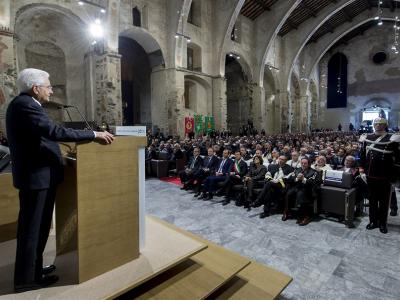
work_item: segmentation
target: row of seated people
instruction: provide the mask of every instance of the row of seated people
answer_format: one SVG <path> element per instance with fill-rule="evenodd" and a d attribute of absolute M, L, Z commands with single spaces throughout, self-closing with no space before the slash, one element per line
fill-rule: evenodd
<path fill-rule="evenodd" d="M 296 213 L 299 225 L 303 226 L 308 224 L 311 220 L 313 210 L 312 205 L 318 194 L 318 188 L 323 181 L 324 171 L 331 168 L 326 163 L 325 157 L 321 156 L 317 158 L 315 164 L 311 165 L 310 159 L 304 156 L 299 159 L 299 164 L 295 166 L 287 160 L 287 155 L 278 155 L 276 159 L 272 159 L 265 165 L 261 153 L 256 152 L 250 163 L 246 162 L 243 151 L 235 151 L 233 159 L 229 158 L 231 154 L 227 149 L 223 151 L 223 155 L 221 159 L 216 156 L 213 148 L 208 148 L 208 155 L 203 158 L 200 154 L 200 149 L 196 147 L 193 151 L 193 157 L 185 169 L 179 173 L 180 178 L 183 185 L 182 189 L 194 188 L 196 198 L 207 200 L 212 199 L 214 194 L 226 197 L 222 204 L 227 205 L 234 197 L 236 205 L 248 208 L 264 205 L 264 210 L 260 217 L 264 218 L 270 215 L 272 206 L 274 211 L 283 211 L 282 221 L 286 221 Z M 355 167 L 355 158 L 349 155 L 345 160 L 342 170 L 351 174 L 356 178 L 355 183 L 359 193 L 358 203 L 365 197 L 366 185 L 361 175 Z"/>

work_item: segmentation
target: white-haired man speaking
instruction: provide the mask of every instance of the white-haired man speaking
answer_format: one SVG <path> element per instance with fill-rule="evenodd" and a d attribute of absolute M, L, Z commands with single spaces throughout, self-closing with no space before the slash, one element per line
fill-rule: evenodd
<path fill-rule="evenodd" d="M 20 208 L 18 220 L 17 245 L 14 281 L 15 292 L 22 292 L 49 286 L 58 280 L 57 275 L 48 275 L 56 269 L 54 265 L 43 267 L 43 254 L 49 234 L 57 186 L 63 179 L 63 167 L 61 153 L 57 141 L 62 141 L 66 142 L 92 140 L 105 144 L 110 144 L 114 138 L 109 132 L 96 132 L 84 130 L 74 130 L 60 126 L 51 121 L 43 109 L 42 104 L 48 102 L 53 92 L 47 72 L 41 70 L 29 68 L 20 72 L 17 79 L 17 84 L 20 94 L 11 101 L 8 107 L 6 115 L 6 125 L 12 163 L 13 184 L 19 191 Z"/>

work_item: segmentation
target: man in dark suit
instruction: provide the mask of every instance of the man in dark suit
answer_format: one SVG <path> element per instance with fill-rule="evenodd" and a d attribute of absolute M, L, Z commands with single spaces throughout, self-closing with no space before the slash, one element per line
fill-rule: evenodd
<path fill-rule="evenodd" d="M 235 185 L 243 184 L 243 179 L 246 174 L 248 169 L 247 164 L 242 158 L 240 150 L 236 150 L 235 155 L 235 159 L 233 163 L 233 166 L 229 174 L 226 178 L 223 185 L 219 191 L 217 191 L 217 195 L 221 195 L 225 193 L 226 197 L 227 198 L 223 201 L 222 205 L 227 205 L 230 201 L 230 195 L 232 187 Z"/>
<path fill-rule="evenodd" d="M 260 218 L 264 218 L 270 216 L 271 204 L 274 199 L 276 201 L 275 206 L 278 207 L 277 201 L 282 201 L 282 194 L 285 189 L 285 185 L 284 181 L 294 170 L 291 166 L 287 164 L 287 157 L 282 155 L 278 160 L 278 164 L 272 164 L 268 166 L 268 171 L 265 176 L 265 183 L 262 192 L 258 196 L 254 206 L 264 204 L 263 213 L 260 214 Z"/>
<path fill-rule="evenodd" d="M 19 189 L 20 209 L 18 221 L 17 244 L 14 284 L 16 293 L 41 288 L 55 283 L 58 279 L 57 275 L 45 276 L 55 270 L 54 265 L 43 268 L 43 254 L 47 241 L 50 229 L 57 185 L 63 180 L 63 166 L 61 153 L 57 141 L 74 141 L 95 140 L 110 144 L 113 140 L 113 136 L 107 132 L 98 132 L 67 129 L 52 122 L 44 111 L 41 105 L 49 101 L 52 91 L 48 73 L 37 69 L 25 69 L 18 75 L 17 84 L 21 94 L 14 98 L 9 105 L 6 116 L 6 124 L 12 162 L 12 170 L 14 186 Z"/>
<path fill-rule="evenodd" d="M 179 174 L 180 179 L 184 186 L 180 189 L 189 189 L 199 172 L 201 168 L 203 163 L 203 159 L 200 155 L 200 148 L 196 147 L 193 151 L 193 156 L 186 167 L 185 170 L 180 171 Z"/>
<path fill-rule="evenodd" d="M 220 182 L 225 180 L 231 170 L 233 163 L 233 161 L 229 158 L 230 154 L 230 151 L 226 148 L 223 152 L 223 156 L 219 164 L 216 172 L 212 176 L 208 176 L 205 181 L 204 183 L 204 187 L 202 196 L 199 197 L 199 199 L 211 200 L 213 197 L 213 193 L 216 189 L 216 186 L 217 182 Z"/>
<path fill-rule="evenodd" d="M 195 189 L 196 193 L 195 193 L 194 197 L 198 197 L 201 194 L 200 189 L 202 183 L 204 179 L 212 174 L 215 174 L 216 171 L 219 163 L 219 158 L 215 155 L 213 147 L 209 147 L 208 150 L 208 156 L 203 159 L 203 165 L 202 167 L 195 179 Z"/>
<path fill-rule="evenodd" d="M 297 169 L 292 173 L 287 178 L 284 182 L 289 185 L 289 187 L 285 197 L 285 209 L 282 218 L 283 222 L 291 218 L 291 208 L 295 206 L 298 207 L 298 218 L 297 222 L 300 226 L 304 226 L 310 223 L 311 217 L 310 205 L 314 196 L 313 192 L 318 185 L 322 182 L 322 172 L 316 171 L 310 167 L 310 161 L 306 158 L 301 158 L 301 168 Z"/>

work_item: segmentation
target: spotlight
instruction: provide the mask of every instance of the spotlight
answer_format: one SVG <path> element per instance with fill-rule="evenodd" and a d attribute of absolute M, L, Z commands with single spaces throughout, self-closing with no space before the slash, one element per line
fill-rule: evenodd
<path fill-rule="evenodd" d="M 101 23 L 100 19 L 97 19 L 90 25 L 89 30 L 90 34 L 95 38 L 102 38 L 104 34 L 104 30 L 101 24 Z"/>
<path fill-rule="evenodd" d="M 84 2 L 82 1 L 78 1 L 78 4 L 81 6 L 85 5 L 84 4 Z"/>
<path fill-rule="evenodd" d="M 374 19 L 375 20 L 379 20 L 379 16 L 375 16 Z"/>
<path fill-rule="evenodd" d="M 379 19 L 378 24 L 380 27 L 383 23 L 382 19 Z"/>
<path fill-rule="evenodd" d="M 104 14 L 106 13 L 106 10 L 105 9 L 101 9 L 100 12 Z"/>
<path fill-rule="evenodd" d="M 228 52 L 228 56 L 233 58 L 237 60 L 241 59 L 240 58 L 240 56 L 234 53 L 230 52 L 229 54 Z"/>

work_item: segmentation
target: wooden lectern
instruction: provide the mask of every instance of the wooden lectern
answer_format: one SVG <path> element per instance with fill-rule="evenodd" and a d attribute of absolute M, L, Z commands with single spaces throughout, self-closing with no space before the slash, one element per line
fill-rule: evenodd
<path fill-rule="evenodd" d="M 113 269 L 137 258 L 139 253 L 139 166 L 138 149 L 146 145 L 146 137 L 117 137 L 111 145 L 101 145 L 93 142 L 89 143 L 75 143 L 61 144 L 62 152 L 73 158 L 66 158 L 65 177 L 57 192 L 56 207 L 56 238 L 57 256 L 72 252 L 75 258 L 70 262 L 77 265 L 70 267 L 77 270 L 77 279 L 79 283 L 83 282 Z"/>

